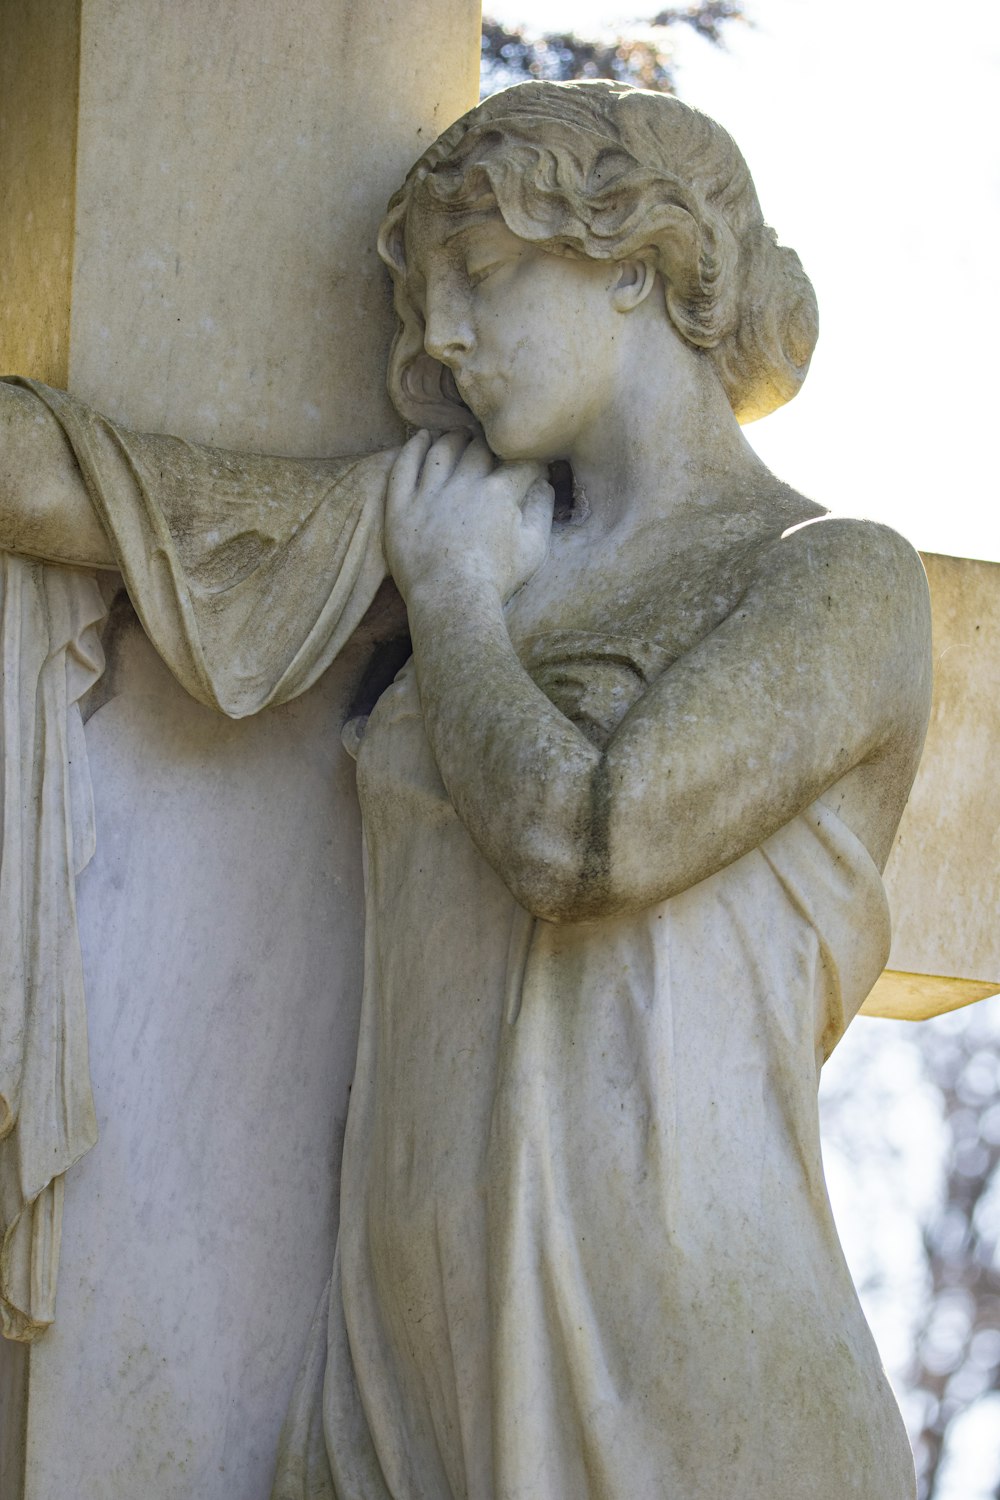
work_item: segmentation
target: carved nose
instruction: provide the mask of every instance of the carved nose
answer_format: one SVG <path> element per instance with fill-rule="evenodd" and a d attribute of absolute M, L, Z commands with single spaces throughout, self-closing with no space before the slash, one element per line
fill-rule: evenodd
<path fill-rule="evenodd" d="M 471 329 L 450 300 L 438 297 L 429 302 L 426 308 L 424 345 L 427 352 L 433 358 L 446 365 L 453 365 L 469 352 L 473 341 Z"/>
<path fill-rule="evenodd" d="M 426 352 L 443 364 L 451 366 L 471 349 L 471 334 L 462 327 L 445 328 L 428 323 L 424 340 Z"/>

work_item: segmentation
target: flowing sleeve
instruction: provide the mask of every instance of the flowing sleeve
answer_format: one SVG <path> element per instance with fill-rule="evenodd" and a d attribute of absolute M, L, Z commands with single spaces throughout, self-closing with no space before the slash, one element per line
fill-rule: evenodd
<path fill-rule="evenodd" d="M 194 697 L 236 719 L 300 695 L 323 673 L 357 627 L 387 572 L 381 548 L 385 485 L 394 456 L 392 450 L 361 457 L 319 460 L 236 454 L 167 436 L 132 433 L 63 393 L 27 380 L 15 381 L 34 392 L 57 418 L 76 456 L 94 505 L 115 551 L 130 596 L 147 634 L 178 680 Z"/>

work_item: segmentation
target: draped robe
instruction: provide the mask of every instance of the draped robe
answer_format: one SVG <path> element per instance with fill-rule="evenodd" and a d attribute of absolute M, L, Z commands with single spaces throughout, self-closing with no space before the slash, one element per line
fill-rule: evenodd
<path fill-rule="evenodd" d="M 535 1500 L 626 1500 L 659 1494 L 711 1500 L 722 1494 L 909 1496 L 912 1477 L 903 1430 L 843 1262 L 823 1185 L 815 1104 L 819 1066 L 877 977 L 888 951 L 888 917 L 879 873 L 861 843 L 819 803 L 742 859 L 674 899 L 628 919 L 553 928 L 524 914 L 473 845 L 445 793 L 423 730 L 412 665 L 378 703 L 358 760 L 368 859 L 366 969 L 359 1062 L 345 1145 L 341 1239 L 330 1287 L 289 1416 L 275 1489 L 277 1500 Z M 325 461 L 242 457 L 164 437 L 134 435 L 59 393 L 31 385 L 68 437 L 144 628 L 178 679 L 196 699 L 237 718 L 306 691 L 354 632 L 383 578 L 382 503 L 391 454 Z M 2 576 L 4 798 L 0 882 L 4 942 L 0 1097 L 0 1301 L 6 1334 L 28 1339 L 53 1318 L 62 1175 L 95 1139 L 73 882 L 94 843 L 79 701 L 100 673 L 101 596 L 88 572 L 7 557 Z M 530 668 L 555 701 L 570 682 L 569 717 L 584 703 L 622 705 L 621 672 L 641 691 L 651 669 L 641 643 L 591 640 Z"/>
<path fill-rule="evenodd" d="M 525 913 L 475 846 L 449 799 L 425 733 L 412 661 L 380 699 L 359 742 L 358 775 L 367 859 L 365 980 L 359 1048 L 344 1150 L 339 1248 L 287 1421 L 272 1500 L 716 1500 L 724 1497 L 913 1500 L 913 1470 L 906 1435 L 839 1245 L 822 1175 L 817 1099 L 820 1068 L 880 972 L 888 950 L 890 920 L 879 870 L 855 833 L 818 801 L 745 856 L 680 894 L 632 915 L 554 925 Z M 527 671 L 569 718 L 603 741 L 660 669 L 646 642 L 558 630 L 517 644 Z"/>

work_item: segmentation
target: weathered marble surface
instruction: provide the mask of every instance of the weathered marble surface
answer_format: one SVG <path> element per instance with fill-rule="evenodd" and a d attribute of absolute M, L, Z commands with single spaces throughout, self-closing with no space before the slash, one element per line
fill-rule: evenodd
<path fill-rule="evenodd" d="M 37 1495 L 194 1497 L 266 1494 L 281 1420 L 314 1303 L 321 1293 L 337 1219 L 340 1149 L 353 1067 L 353 1027 L 360 986 L 359 826 L 354 807 L 353 768 L 328 726 L 342 715 L 346 661 L 297 703 L 234 724 L 185 696 L 139 634 L 128 634 L 115 651 L 115 695 L 88 721 L 87 740 L 96 801 L 97 851 L 79 886 L 99 1144 L 68 1181 L 57 1323 L 32 1350 L 27 1465 Z M 75 1411 L 87 1419 L 45 1425 L 38 1413 Z"/>
<path fill-rule="evenodd" d="M 349 452 L 396 440 L 398 422 L 385 393 L 384 366 L 393 327 L 373 241 L 386 197 L 424 143 L 476 98 L 479 8 L 474 0 L 407 6 L 398 1 L 306 0 L 293 6 L 247 0 L 207 8 L 193 0 L 81 0 L 81 32 L 69 390 L 140 430 L 166 431 L 235 448 L 311 455 Z"/>
<path fill-rule="evenodd" d="M 382 232 L 402 323 L 390 370 L 397 410 L 416 422 L 463 431 L 410 442 L 389 481 L 385 556 L 409 609 L 415 660 L 355 733 L 368 854 L 368 969 L 361 1051 L 348 1128 L 343 1229 L 330 1292 L 292 1408 L 276 1492 L 383 1500 L 425 1493 L 616 1498 L 672 1484 L 689 1497 L 912 1492 L 906 1442 L 840 1254 L 821 1180 L 815 1075 L 885 961 L 889 930 L 880 876 L 916 765 L 928 706 L 927 592 L 913 552 L 883 528 L 825 517 L 761 468 L 736 427 L 792 396 L 807 369 L 816 323 L 809 282 L 763 224 L 743 162 L 723 133 L 675 103 L 600 89 L 540 88 L 502 98 L 447 132 L 396 199 Z M 294 1141 L 337 1134 L 348 1070 L 320 1019 L 319 991 L 348 1016 L 358 973 L 338 958 L 357 926 L 353 825 L 331 813 L 350 775 L 338 749 L 320 747 L 361 675 L 357 651 L 298 705 L 228 728 L 179 693 L 125 627 L 111 696 L 90 720 L 104 853 L 80 886 L 89 984 L 96 996 L 106 1149 L 79 1178 L 80 1214 L 66 1241 L 76 1310 L 32 1355 L 24 1448 L 28 1495 L 80 1485 L 164 1494 L 257 1493 L 274 1444 L 276 1388 L 287 1385 L 333 1216 L 334 1171 Z M 58 430 L 11 403 L 10 496 L 37 437 L 44 503 L 0 540 L 61 562 L 122 563 L 145 619 L 157 567 L 131 569 L 101 478 L 84 491 Z M 118 310 L 90 233 L 109 218 L 97 170 L 80 202 L 80 308 Z M 46 1420 L 70 1403 L 83 1369 L 90 1395 L 87 1442 L 48 1441 Z M 188 427 L 241 441 L 245 390 L 224 423 L 225 378 Z M 553 518 L 547 463 L 572 463 L 573 513 Z M 128 252 L 171 315 L 162 253 L 148 261 Z M 157 563 L 162 500 L 137 551 Z M 129 325 L 140 360 L 164 353 Z M 270 619 L 263 586 L 257 628 L 266 645 Z M 310 846 L 306 887 L 295 856 Z"/>
<path fill-rule="evenodd" d="M 79 71 L 79 7 L 62 0 L 37 0 L 31 6 L 7 5 L 0 14 L 0 96 L 3 100 L 4 127 L 0 132 L 0 190 L 4 209 L 0 219 L 0 348 L 4 373 L 17 370 L 62 387 L 68 383 L 69 315 L 73 273 L 75 148 Z"/>
<path fill-rule="evenodd" d="M 1000 990 L 1000 795 L 995 767 L 1000 701 L 1000 565 L 979 560 L 925 554 L 933 608 L 934 696 L 924 756 L 885 876 L 896 923 L 891 961 L 896 968 L 969 980 L 994 981 Z"/>
<path fill-rule="evenodd" d="M 934 673 L 932 712 L 923 758 L 884 874 L 895 926 L 889 964 L 862 1009 L 864 1014 L 917 1021 L 1000 993 L 1000 929 L 995 918 L 1000 905 L 1000 800 L 991 749 L 1000 734 L 1000 565 L 979 560 L 924 554 L 931 594 Z"/>
<path fill-rule="evenodd" d="M 914 1476 L 904 1430 L 845 1267 L 822 1183 L 816 1099 L 819 1068 L 886 963 L 890 927 L 881 876 L 920 754 L 930 704 L 929 603 L 920 560 L 885 527 L 828 517 L 762 468 L 736 424 L 788 400 L 805 374 L 815 330 L 811 292 L 796 259 L 765 229 L 743 162 L 725 133 L 677 103 L 603 86 L 524 86 L 488 101 L 445 134 L 413 170 L 381 229 L 401 323 L 389 376 L 398 405 L 413 421 L 465 430 L 415 436 L 396 460 L 387 495 L 385 557 L 407 604 L 414 660 L 380 699 L 359 742 L 358 773 L 367 853 L 365 998 L 345 1147 L 339 1252 L 287 1425 L 274 1499 L 401 1500 L 423 1494 L 612 1499 L 641 1494 L 912 1497 Z M 567 460 L 574 479 L 573 513 L 554 519 L 546 463 Z"/>
<path fill-rule="evenodd" d="M 276 1441 L 301 1341 L 334 1248 L 338 1130 L 356 1031 L 361 944 L 356 799 L 349 764 L 329 731 L 354 687 L 353 665 L 298 707 L 270 712 L 260 724 L 216 728 L 241 811 L 253 806 L 273 847 L 251 860 L 204 854 L 222 883 L 215 893 L 171 864 L 175 854 L 199 850 L 198 829 L 218 828 L 217 777 L 183 776 L 206 763 L 205 713 L 168 680 L 127 610 L 115 624 L 120 671 L 107 678 L 89 732 L 114 781 L 114 804 L 104 804 L 117 861 L 93 866 L 85 916 L 100 950 L 113 916 L 139 954 L 170 948 L 165 934 L 201 930 L 214 904 L 225 907 L 227 945 L 191 958 L 191 978 L 165 993 L 192 1022 L 188 1042 L 161 1017 L 139 1027 L 152 976 L 143 967 L 120 1016 L 114 953 L 101 951 L 94 982 L 112 1010 L 89 1017 L 101 1044 L 97 1106 L 103 1137 L 90 1162 L 80 1231 L 66 1225 L 62 1340 L 32 1351 L 0 1347 L 0 1490 L 5 1500 L 48 1500 L 59 1493 L 128 1500 L 137 1493 L 195 1495 L 201 1500 L 260 1500 L 269 1490 Z M 358 451 L 392 441 L 400 427 L 383 388 L 393 316 L 373 238 L 387 197 L 423 143 L 476 98 L 479 8 L 469 0 L 430 6 L 304 0 L 293 8 L 247 0 L 219 7 L 169 0 L 48 0 L 0 9 L 4 120 L 0 284 L 12 298 L 0 315 L 0 367 L 68 387 L 134 424 L 281 454 Z M 149 787 L 143 768 L 155 702 L 175 758 L 163 774 L 184 832 L 135 816 L 142 846 L 130 850 L 122 822 Z M 276 942 L 291 979 L 239 956 L 260 954 L 258 877 L 293 934 L 322 898 L 314 970 Z M 299 1036 L 304 1057 L 288 1062 L 281 1099 L 277 1076 L 223 1004 L 237 968 L 249 1013 L 280 1015 L 289 1048 Z M 138 1117 L 162 1130 L 157 1169 L 163 1181 L 180 1182 L 199 1142 L 184 1194 L 184 1231 L 157 1198 L 144 1142 L 123 1134 Z M 287 821 L 294 844 L 279 844 L 270 802 L 294 774 L 328 800 Z M 120 875 L 138 861 L 169 875 L 155 890 Z M 106 1249 L 127 1288 L 128 1316 L 119 1310 L 117 1285 L 99 1250 Z M 196 1042 L 218 1007 L 207 1045 L 216 1067 L 200 1067 Z M 277 1213 L 259 1195 L 280 1169 Z M 380 48 L 379 88 L 372 88 L 368 47 Z M 258 1242 L 245 1242 L 246 1211 L 253 1213 Z M 209 1228 L 223 1208 L 233 1228 Z"/>

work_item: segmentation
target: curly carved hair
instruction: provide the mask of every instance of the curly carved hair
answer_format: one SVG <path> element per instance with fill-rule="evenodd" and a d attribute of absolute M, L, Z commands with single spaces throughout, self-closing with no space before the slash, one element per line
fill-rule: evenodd
<path fill-rule="evenodd" d="M 765 415 L 795 395 L 805 376 L 819 330 L 815 295 L 796 255 L 765 225 L 747 165 L 730 135 L 710 118 L 672 98 L 602 81 L 571 84 L 528 82 L 490 97 L 451 126 L 417 162 L 390 203 L 379 233 L 379 252 L 392 274 L 399 325 L 393 347 L 388 380 L 391 397 L 403 417 L 419 426 L 446 428 L 475 425 L 448 371 L 424 350 L 424 319 L 407 290 L 404 236 L 407 214 L 415 192 L 421 189 L 446 211 L 496 207 L 511 232 L 558 255 L 615 261 L 650 253 L 662 277 L 668 314 L 681 336 L 711 357 L 738 421 L 747 422 Z"/>

